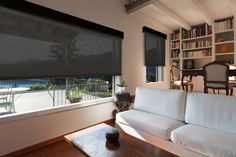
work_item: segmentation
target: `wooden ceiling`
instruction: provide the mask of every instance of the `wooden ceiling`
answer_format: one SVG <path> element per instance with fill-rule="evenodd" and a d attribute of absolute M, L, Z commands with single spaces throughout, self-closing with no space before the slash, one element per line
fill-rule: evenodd
<path fill-rule="evenodd" d="M 204 23 L 212 24 L 214 20 L 232 16 L 236 15 L 236 0 L 137 0 L 126 5 L 127 13 L 133 15 L 137 17 L 144 17 L 148 20 L 153 22 L 151 23 L 156 23 L 160 27 L 161 27 L 168 32 L 170 32 L 181 27 L 188 29 L 193 25 Z"/>

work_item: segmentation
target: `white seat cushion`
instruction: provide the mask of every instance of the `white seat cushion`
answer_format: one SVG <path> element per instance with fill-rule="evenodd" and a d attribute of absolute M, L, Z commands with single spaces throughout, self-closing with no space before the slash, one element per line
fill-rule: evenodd
<path fill-rule="evenodd" d="M 171 139 L 174 143 L 179 144 L 186 148 L 194 151 L 199 152 L 210 157 L 235 157 L 236 155 L 236 134 L 232 134 L 219 131 L 202 127 L 194 125 L 189 124 L 178 128 L 171 133 Z"/>
<path fill-rule="evenodd" d="M 116 121 L 117 121 L 126 125 L 130 126 L 135 129 L 146 132 L 147 133 L 158 137 L 163 139 L 168 140 L 170 139 L 170 135 L 171 131 L 183 125 L 184 125 L 184 123 L 180 121 L 166 117 L 149 113 L 141 111 L 135 110 L 128 110 L 130 111 L 121 112 L 116 115 Z"/>

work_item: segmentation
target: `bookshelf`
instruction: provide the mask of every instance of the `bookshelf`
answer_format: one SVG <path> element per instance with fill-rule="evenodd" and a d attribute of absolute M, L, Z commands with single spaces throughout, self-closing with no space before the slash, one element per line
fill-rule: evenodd
<path fill-rule="evenodd" d="M 201 68 L 206 64 L 215 60 L 225 62 L 229 64 L 234 64 L 236 56 L 234 50 L 235 45 L 234 39 L 236 36 L 234 25 L 234 17 L 227 17 L 229 18 L 219 19 L 215 20 L 212 26 L 206 24 L 202 24 L 194 26 L 192 26 L 190 30 L 186 30 L 182 28 L 174 31 L 170 36 L 170 43 L 171 47 L 170 51 L 171 55 L 171 66 L 175 62 L 177 63 L 180 69 L 197 69 Z"/>
<path fill-rule="evenodd" d="M 171 45 L 171 49 L 170 47 L 171 55 L 170 53 L 171 59 L 172 64 L 174 62 L 176 63 L 178 68 L 180 67 L 180 61 L 181 55 L 180 57 L 181 45 L 181 31 L 179 28 L 177 31 L 176 29 L 173 33 L 173 34 L 170 35 Z"/>
<path fill-rule="evenodd" d="M 225 62 L 229 64 L 233 64 L 234 62 L 234 24 L 234 20 L 233 16 L 228 18 L 217 20 L 216 19 L 214 23 L 215 29 L 215 45 L 214 43 L 215 49 L 215 60 Z"/>

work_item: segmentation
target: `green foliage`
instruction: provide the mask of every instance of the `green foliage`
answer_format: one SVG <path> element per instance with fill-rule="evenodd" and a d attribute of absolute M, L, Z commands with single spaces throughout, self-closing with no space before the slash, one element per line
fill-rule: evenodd
<path fill-rule="evenodd" d="M 127 84 L 124 79 L 121 83 L 117 84 L 115 84 L 119 87 L 127 87 Z"/>
<path fill-rule="evenodd" d="M 110 97 L 112 96 L 112 92 L 85 92 L 85 94 L 86 94 L 99 97 L 103 98 Z"/>
<path fill-rule="evenodd" d="M 46 86 L 39 83 L 35 83 L 34 85 L 30 86 L 30 90 L 42 90 L 46 89 Z"/>
<path fill-rule="evenodd" d="M 156 78 L 155 75 L 151 74 L 150 74 L 147 79 L 149 79 L 146 81 L 151 82 L 155 82 L 156 81 L 155 78 Z"/>
<path fill-rule="evenodd" d="M 53 86 L 54 86 L 51 82 L 47 82 L 46 84 L 35 83 L 34 85 L 30 86 L 30 90 L 44 90 L 48 89 Z"/>
<path fill-rule="evenodd" d="M 67 91 L 67 97 L 71 103 L 75 103 L 81 101 L 82 97 L 82 93 L 86 92 L 84 91 L 86 90 L 82 90 L 78 87 L 74 87 L 70 89 Z"/>

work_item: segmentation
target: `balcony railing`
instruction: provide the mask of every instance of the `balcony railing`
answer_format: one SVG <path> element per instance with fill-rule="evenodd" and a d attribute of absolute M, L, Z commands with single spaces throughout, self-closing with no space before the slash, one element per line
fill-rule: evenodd
<path fill-rule="evenodd" d="M 9 100 L 11 107 L 6 107 L 0 103 L 0 114 L 5 112 L 10 113 L 17 113 L 28 112 L 33 110 L 37 110 L 47 108 L 75 103 L 99 99 L 112 96 L 111 86 L 108 82 L 104 81 L 98 81 L 83 83 L 75 83 L 73 82 L 69 84 L 67 81 L 67 85 L 58 85 L 52 84 L 46 85 L 45 82 L 40 84 L 39 82 L 35 81 L 32 82 L 28 81 L 21 83 L 14 81 L 4 81 L 0 82 L 0 96 L 4 94 L 5 95 L 9 95 L 13 99 Z M 10 92 L 1 92 L 2 91 L 8 91 Z"/>

